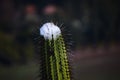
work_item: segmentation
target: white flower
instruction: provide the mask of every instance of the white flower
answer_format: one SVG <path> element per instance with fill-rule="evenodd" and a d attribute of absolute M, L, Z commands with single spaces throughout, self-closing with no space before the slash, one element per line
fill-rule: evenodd
<path fill-rule="evenodd" d="M 47 40 L 52 40 L 53 37 L 54 41 L 56 39 L 60 36 L 61 32 L 60 28 L 56 25 L 51 22 L 50 22 L 43 24 L 43 25 L 40 29 L 40 35 L 42 35 L 45 39 L 45 40 L 49 39 Z"/>

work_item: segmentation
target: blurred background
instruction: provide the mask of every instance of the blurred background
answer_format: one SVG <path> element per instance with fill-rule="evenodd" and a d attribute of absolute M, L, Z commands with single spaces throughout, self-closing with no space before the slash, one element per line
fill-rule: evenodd
<path fill-rule="evenodd" d="M 56 18 L 56 23 L 60 21 L 67 25 L 71 30 L 73 41 L 75 42 L 74 45 L 73 55 L 72 57 L 73 77 L 77 80 L 120 80 L 120 23 L 120 19 L 119 21 L 120 15 L 120 9 L 119 0 L 0 0 L 0 80 L 37 80 L 39 72 L 39 70 L 38 59 L 35 59 L 36 53 L 35 55 L 34 43 L 32 39 L 32 32 L 38 27 L 42 24 L 43 20 L 47 19 L 43 16 L 48 16 L 55 15 L 58 17 L 59 21 Z"/>

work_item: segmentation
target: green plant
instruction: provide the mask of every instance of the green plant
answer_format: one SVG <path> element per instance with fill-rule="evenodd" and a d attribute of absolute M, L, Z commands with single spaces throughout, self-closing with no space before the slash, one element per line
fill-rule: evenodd
<path fill-rule="evenodd" d="M 44 28 L 40 28 L 40 35 L 42 35 L 42 38 L 39 40 L 41 40 L 40 45 L 41 46 L 40 51 L 40 62 L 41 60 L 40 65 L 40 80 L 71 80 L 71 78 L 70 71 L 69 66 L 70 68 L 69 63 L 68 57 L 65 41 L 61 31 L 57 26 L 52 23 L 48 23 L 42 26 Z"/>

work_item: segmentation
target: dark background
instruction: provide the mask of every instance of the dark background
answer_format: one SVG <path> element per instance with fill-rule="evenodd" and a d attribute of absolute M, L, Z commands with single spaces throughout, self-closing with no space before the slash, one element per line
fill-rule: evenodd
<path fill-rule="evenodd" d="M 68 27 L 71 29 L 71 32 L 74 43 L 74 47 L 72 55 L 72 62 L 71 62 L 73 69 L 73 73 L 72 73 L 75 80 L 120 80 L 120 25 L 120 9 L 119 0 L 1 0 L 0 3 L 0 80 L 36 80 L 38 79 L 39 69 L 38 60 L 40 60 L 36 58 L 36 55 L 34 47 L 33 35 L 34 29 L 36 29 L 45 21 L 41 21 L 44 20 L 48 21 L 43 17 L 46 15 L 50 15 L 55 13 L 59 16 L 58 19 Z M 46 12 L 45 9 L 51 7 L 47 5 L 52 5 L 53 12 L 52 13 L 48 12 L 50 11 Z"/>

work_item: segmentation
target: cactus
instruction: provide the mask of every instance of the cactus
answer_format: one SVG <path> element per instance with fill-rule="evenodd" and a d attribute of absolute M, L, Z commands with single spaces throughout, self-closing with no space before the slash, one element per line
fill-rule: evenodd
<path fill-rule="evenodd" d="M 66 46 L 64 38 L 62 32 L 59 27 L 50 22 L 51 23 L 47 23 L 43 25 L 40 29 L 40 34 L 41 36 L 40 41 L 41 39 L 40 46 L 41 44 L 40 51 L 40 62 L 41 60 L 40 65 L 40 80 L 71 80 L 70 70 L 69 67 L 70 69 L 68 57 L 67 51 L 68 53 Z"/>

